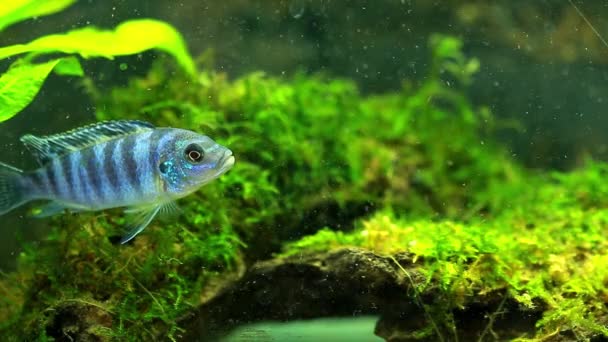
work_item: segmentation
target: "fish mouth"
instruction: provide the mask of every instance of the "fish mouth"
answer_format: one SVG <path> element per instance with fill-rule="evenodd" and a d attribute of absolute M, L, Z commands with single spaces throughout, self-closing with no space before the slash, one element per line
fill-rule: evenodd
<path fill-rule="evenodd" d="M 218 163 L 219 167 L 217 175 L 220 175 L 228 171 L 228 170 L 232 168 L 235 162 L 235 158 L 230 150 L 227 150 L 222 157 Z"/>

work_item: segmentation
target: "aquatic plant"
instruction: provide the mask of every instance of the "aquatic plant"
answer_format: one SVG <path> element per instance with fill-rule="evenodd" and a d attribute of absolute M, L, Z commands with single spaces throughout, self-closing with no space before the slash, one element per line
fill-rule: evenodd
<path fill-rule="evenodd" d="M 409 219 L 397 211 L 385 210 L 358 222 L 355 231 L 348 233 L 336 232 L 327 228 L 286 246 L 282 254 L 286 256 L 323 251 L 346 246 L 361 247 L 387 255 L 403 252 L 412 253 L 418 265 L 417 269 L 425 278 L 416 284 L 418 291 L 427 298 L 436 298 L 431 305 L 434 320 L 444 325 L 443 334 L 448 335 L 459 330 L 451 318 L 454 311 L 467 307 L 475 298 L 498 295 L 519 305 L 519 311 L 532 317 L 538 312 L 542 314 L 536 322 L 537 331 L 519 340 L 543 340 L 568 336 L 579 340 L 608 335 L 608 310 L 605 305 L 606 293 L 605 284 L 608 274 L 605 264 L 608 257 L 605 235 L 608 228 L 608 213 L 605 192 L 607 188 L 602 181 L 608 166 L 604 163 L 589 161 L 585 167 L 574 172 L 528 177 L 524 191 L 511 199 L 511 206 L 491 220 L 475 217 L 466 222 L 450 220 Z M 435 334 L 430 324 L 424 335 Z"/>
<path fill-rule="evenodd" d="M 62 10 L 74 3 L 77 0 L 54 0 L 48 1 L 26 0 L 17 0 L 9 3 L 5 3 L 0 6 L 0 31 L 13 24 L 28 19 L 52 14 Z"/>
<path fill-rule="evenodd" d="M 5 121 L 17 114 L 33 100 L 51 71 L 61 75 L 82 77 L 84 73 L 78 59 L 69 56 L 49 59 L 47 55 L 60 53 L 71 55 L 79 55 L 84 58 L 99 57 L 111 58 L 118 56 L 139 53 L 153 48 L 165 51 L 173 55 L 184 69 L 191 74 L 195 73 L 194 65 L 181 36 L 172 26 L 164 22 L 150 19 L 140 19 L 125 22 L 117 26 L 115 30 L 103 30 L 90 26 L 69 31 L 65 33 L 44 36 L 27 43 L 0 47 L 0 59 L 2 59 L 27 53 L 25 57 L 20 58 L 13 62 L 8 71 L 0 76 L 0 122 Z M 42 15 L 47 15 L 60 11 L 75 2 L 74 0 L 23 0 L 0 3 L 0 31 L 12 24 Z"/>
<path fill-rule="evenodd" d="M 313 232 L 327 223 L 341 223 L 345 229 L 353 219 L 385 205 L 405 209 L 412 215 L 463 216 L 501 206 L 501 197 L 487 195 L 488 188 L 515 180 L 520 174 L 517 166 L 485 136 L 496 124 L 487 109 L 473 110 L 463 92 L 478 63 L 461 55 L 459 40 L 449 37 L 436 36 L 431 40 L 432 62 L 428 78 L 419 86 L 407 84 L 401 92 L 363 97 L 352 82 L 318 75 L 295 74 L 288 82 L 256 72 L 230 82 L 223 73 L 205 70 L 193 81 L 186 81 L 160 63 L 146 79 L 133 80 L 128 87 L 114 89 L 111 94 L 101 94 L 95 89 L 90 90 L 96 98 L 99 119 L 142 118 L 162 126 L 189 127 L 215 137 L 235 151 L 239 167 L 228 175 L 228 181 L 237 182 L 250 199 L 237 215 L 244 215 L 243 220 L 236 220 L 239 232 L 256 240 L 254 253 L 269 254 L 261 252 L 273 241 L 293 238 Z"/>
<path fill-rule="evenodd" d="M 204 292 L 203 287 L 220 271 L 226 272 L 226 268 L 235 270 L 238 260 L 238 250 L 241 245 L 229 226 L 215 227 L 211 226 L 187 227 L 182 225 L 166 224 L 163 230 L 156 230 L 154 234 L 138 240 L 131 248 L 118 248 L 108 239 L 114 228 L 122 224 L 122 220 L 109 216 L 70 216 L 58 219 L 52 233 L 40 244 L 29 245 L 19 256 L 19 283 L 13 283 L 11 278 L 3 279 L 2 329 L 13 328 L 11 335 L 37 340 L 44 336 L 55 337 L 71 334 L 81 337 L 92 336 L 111 338 L 131 339 L 135 336 L 142 338 L 155 338 L 159 336 L 175 336 L 179 331 L 174 321 L 199 301 Z M 78 329 L 82 322 L 89 322 L 89 326 Z M 6 288 L 10 284 L 10 293 L 3 293 Z"/>
<path fill-rule="evenodd" d="M 246 242 L 248 258 L 257 259 L 279 249 L 280 241 L 316 231 L 322 222 L 344 222 L 347 226 L 351 219 L 385 203 L 410 208 L 421 215 L 435 210 L 425 197 L 433 197 L 436 203 L 450 203 L 444 214 L 464 209 L 458 198 L 470 198 L 469 193 L 453 191 L 462 187 L 449 187 L 451 179 L 439 176 L 447 167 L 443 156 L 428 154 L 429 142 L 440 136 L 428 134 L 433 127 L 460 129 L 462 139 L 478 142 L 476 130 L 481 126 L 461 93 L 443 86 L 437 78 L 441 63 L 448 58 L 437 56 L 435 63 L 437 72 L 429 82 L 418 89 L 410 88 L 401 93 L 367 98 L 359 94 L 353 82 L 297 74 L 289 82 L 255 73 L 231 82 L 221 73 L 204 71 L 194 81 L 185 73 L 167 68 L 167 61 L 161 61 L 146 78 L 133 80 L 127 88 L 119 88 L 106 95 L 90 86 L 99 109 L 99 120 L 135 117 L 148 120 L 162 126 L 178 126 L 206 132 L 234 150 L 238 157 L 238 167 L 221 180 L 181 203 L 184 214 L 170 224 L 155 223 L 146 238 L 138 238 L 133 247 L 117 249 L 108 237 L 119 236 L 122 223 L 120 216 L 104 214 L 93 216 L 67 216 L 57 220 L 50 236 L 37 247 L 26 249 L 20 258 L 19 272 L 4 279 L 8 287 L 17 277 L 22 285 L 11 289 L 11 305 L 5 327 L 26 326 L 30 336 L 59 334 L 73 303 L 97 310 L 104 318 L 99 334 L 107 336 L 152 336 L 176 333 L 175 318 L 200 301 L 200 293 L 214 273 L 239 264 L 239 254 Z M 438 193 L 407 189 L 414 169 L 427 170 L 433 180 L 452 190 Z M 485 168 L 474 173 L 484 182 L 503 172 L 484 167 L 497 163 L 478 163 Z M 463 144 L 452 144 L 465 161 L 475 158 Z M 342 208 L 337 216 L 330 211 L 319 213 L 327 206 Z M 405 201 L 396 193 L 404 190 L 413 201 Z M 489 158 L 496 159 L 496 152 L 480 150 Z M 450 63 L 467 62 L 460 58 L 450 59 Z M 447 38 L 441 41 L 454 45 L 455 40 Z M 56 309 L 45 314 L 41 310 L 49 307 Z M 453 120 L 442 120 L 448 114 Z M 437 102 L 427 100 L 435 96 Z M 136 318 L 146 312 L 142 320 Z"/>
<path fill-rule="evenodd" d="M 113 243 L 121 235 L 122 219 L 114 213 L 58 217 L 48 238 L 27 248 L 20 257 L 18 270 L 0 279 L 0 316 L 8 318 L 0 329 L 13 336 L 37 338 L 63 336 L 95 336 L 99 338 L 144 339 L 180 336 L 178 319 L 206 300 L 219 282 L 249 263 L 267 257 L 281 250 L 284 243 L 310 235 L 283 248 L 285 254 L 307 253 L 342 246 L 360 246 L 383 253 L 406 251 L 416 254 L 425 282 L 415 283 L 421 294 L 438 288 L 441 292 L 429 310 L 442 328 L 455 330 L 449 312 L 467 304 L 470 297 L 503 290 L 529 310 L 540 302 L 554 305 L 539 323 L 539 334 L 584 323 L 580 337 L 603 332 L 595 327 L 603 312 L 596 308 L 575 320 L 570 314 L 593 302 L 590 296 L 598 291 L 580 274 L 564 265 L 565 252 L 587 242 L 590 261 L 595 259 L 603 219 L 597 207 L 603 204 L 600 163 L 580 173 L 539 176 L 521 169 L 492 139 L 490 134 L 499 124 L 486 108 L 474 108 L 464 94 L 479 62 L 463 55 L 459 39 L 436 35 L 430 40 L 431 62 L 428 77 L 419 84 L 405 83 L 403 89 L 390 94 L 362 95 L 352 81 L 299 73 L 283 79 L 254 72 L 231 81 L 225 74 L 212 71 L 212 56 L 203 56 L 200 62 L 208 67 L 193 77 L 164 58 L 158 61 L 146 77 L 132 79 L 128 85 L 108 92 L 86 83 L 96 104 L 98 120 L 137 118 L 162 126 L 184 127 L 207 134 L 233 150 L 238 161 L 231 172 L 180 203 L 184 213 L 170 222 L 156 222 L 130 246 L 118 247 Z M 567 303 L 559 299 L 560 290 L 542 282 L 560 274 L 579 280 L 571 283 L 588 292 Z M 600 269 L 587 265 L 596 280 L 602 277 Z M 559 259 L 563 268 L 556 269 L 553 261 Z M 433 328 L 420 335 L 433 334 Z"/>

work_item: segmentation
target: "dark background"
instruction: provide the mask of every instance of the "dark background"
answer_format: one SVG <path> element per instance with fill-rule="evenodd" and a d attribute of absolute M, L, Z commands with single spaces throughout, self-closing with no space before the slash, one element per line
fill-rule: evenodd
<path fill-rule="evenodd" d="M 25 42 L 46 34 L 61 32 L 91 24 L 109 28 L 127 19 L 149 17 L 168 21 L 182 32 L 193 55 L 198 55 L 210 49 L 214 51 L 214 67 L 236 77 L 248 72 L 261 70 L 272 75 L 290 75 L 297 71 L 322 72 L 332 77 L 355 79 L 363 93 L 380 93 L 398 90 L 406 79 L 415 83 L 425 77 L 429 61 L 428 38 L 432 33 L 446 33 L 462 38 L 467 55 L 480 59 L 481 67 L 469 91 L 471 100 L 477 105 L 489 107 L 497 117 L 507 120 L 515 119 L 521 126 L 501 129 L 496 136 L 516 158 L 529 167 L 548 169 L 570 169 L 580 164 L 586 155 L 603 160 L 608 160 L 608 118 L 605 114 L 608 100 L 608 50 L 567 0 L 506 0 L 502 1 L 412 0 L 390 0 L 348 1 L 313 0 L 273 1 L 263 0 L 106 1 L 83 0 L 61 13 L 17 24 L 0 33 L 0 45 Z M 21 135 L 53 133 L 94 121 L 95 109 L 78 79 L 51 76 L 32 105 L 13 119 L 0 125 L 0 161 L 28 169 L 36 165 L 17 140 Z M 114 60 L 95 59 L 84 62 L 85 71 L 101 89 L 123 84 L 131 77 L 144 74 L 156 56 L 156 51 Z M 2 218 L 0 268 L 10 267 L 18 250 L 17 235 L 30 240 L 44 230 L 44 222 L 22 218 L 24 211 L 17 211 Z M 602 36 L 608 34 L 608 1 L 574 1 Z M 125 62 L 129 67 L 122 72 L 118 64 Z M 0 65 L 4 70 L 11 61 L 4 61 Z"/>

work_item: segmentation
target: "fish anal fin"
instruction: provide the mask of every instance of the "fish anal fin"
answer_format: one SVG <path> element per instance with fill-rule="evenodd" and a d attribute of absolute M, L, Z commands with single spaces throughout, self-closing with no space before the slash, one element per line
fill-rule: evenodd
<path fill-rule="evenodd" d="M 64 205 L 57 202 L 50 202 L 42 206 L 35 208 L 30 212 L 30 216 L 34 218 L 45 218 L 57 215 L 62 213 L 67 207 Z"/>
<path fill-rule="evenodd" d="M 62 213 L 66 210 L 69 210 L 69 212 L 74 213 L 86 211 L 91 210 L 88 208 L 79 206 L 75 206 L 54 201 L 51 201 L 44 205 L 33 209 L 30 213 L 30 216 L 34 218 L 45 218 L 57 215 Z"/>
<path fill-rule="evenodd" d="M 51 159 L 88 147 L 123 136 L 154 129 L 154 126 L 146 122 L 135 120 L 127 120 L 123 121 L 110 121 L 98 123 L 90 125 L 63 133 L 47 136 L 39 137 L 32 135 L 24 135 L 20 140 L 37 159 L 41 164 L 45 164 Z"/>

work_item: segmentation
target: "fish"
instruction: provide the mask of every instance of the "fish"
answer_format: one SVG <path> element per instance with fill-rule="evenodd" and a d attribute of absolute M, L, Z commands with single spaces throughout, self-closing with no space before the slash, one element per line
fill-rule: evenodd
<path fill-rule="evenodd" d="M 217 143 L 208 136 L 184 129 L 156 127 L 148 122 L 136 120 L 121 120 L 96 123 L 59 134 L 39 137 L 29 134 L 19 139 L 33 155 L 40 165 L 38 169 L 26 172 L 4 163 L 0 163 L 0 216 L 33 201 L 47 201 L 32 215 L 39 218 L 50 217 L 66 211 L 77 212 L 99 211 L 114 208 L 124 208 L 126 213 L 133 214 L 120 243 L 125 244 L 145 229 L 159 213 L 176 211 L 175 201 L 191 194 L 231 169 L 236 161 L 231 150 Z"/>

